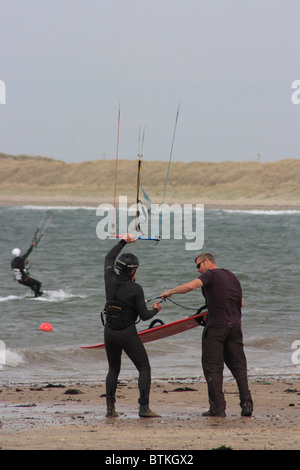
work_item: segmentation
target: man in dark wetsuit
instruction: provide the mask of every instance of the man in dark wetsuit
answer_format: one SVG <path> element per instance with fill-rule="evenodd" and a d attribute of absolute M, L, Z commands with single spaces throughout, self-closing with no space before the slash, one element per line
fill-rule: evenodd
<path fill-rule="evenodd" d="M 137 257 L 130 253 L 124 253 L 117 257 L 125 245 L 137 240 L 127 233 L 109 252 L 106 256 L 104 274 L 106 295 L 104 341 L 109 366 L 109 370 L 106 379 L 106 389 L 107 417 L 113 417 L 118 416 L 115 410 L 115 396 L 121 365 L 121 356 L 123 350 L 134 364 L 139 373 L 138 385 L 139 389 L 139 417 L 158 417 L 149 407 L 149 398 L 151 382 L 151 370 L 146 350 L 138 334 L 135 324 L 138 318 L 142 320 L 149 320 L 161 310 L 161 303 L 154 303 L 152 309 L 148 310 L 146 304 L 142 287 L 134 281 L 135 272 L 139 264 Z M 119 275 L 115 270 L 115 261 Z"/>
<path fill-rule="evenodd" d="M 237 383 L 240 396 L 241 416 L 252 416 L 253 404 L 250 391 L 248 387 L 247 366 L 244 350 L 241 323 L 241 308 L 243 304 L 242 289 L 239 281 L 233 273 L 225 269 L 220 269 L 216 266 L 214 258 L 210 253 L 201 253 L 195 260 L 200 276 L 193 281 L 181 285 L 163 293 L 160 297 L 167 298 L 174 294 L 184 294 L 200 287 L 205 298 L 208 312 L 202 338 L 202 365 L 208 389 L 210 408 L 203 416 L 215 416 L 226 417 L 225 411 L 226 405 L 223 390 L 223 371 L 225 363 L 231 372 Z"/>
<path fill-rule="evenodd" d="M 41 292 L 41 282 L 37 281 L 37 280 L 30 277 L 27 269 L 26 268 L 26 261 L 32 250 L 35 243 L 32 243 L 30 247 L 25 254 L 21 257 L 21 251 L 19 248 L 15 248 L 11 253 L 15 256 L 11 262 L 11 267 L 14 273 L 15 278 L 19 283 L 24 285 L 30 288 L 34 292 L 34 296 L 37 297 L 41 296 L 44 292 Z"/>

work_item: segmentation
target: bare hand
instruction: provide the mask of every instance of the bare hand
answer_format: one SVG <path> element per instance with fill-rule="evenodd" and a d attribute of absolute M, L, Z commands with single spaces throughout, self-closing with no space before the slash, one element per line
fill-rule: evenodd
<path fill-rule="evenodd" d="M 158 311 L 158 313 L 161 309 L 161 303 L 157 302 L 155 302 L 152 307 L 154 309 L 155 307 Z"/>
<path fill-rule="evenodd" d="M 137 237 L 133 237 L 135 236 L 128 234 L 130 233 L 126 233 L 122 238 L 128 243 L 132 243 L 136 241 L 137 239 Z"/>
<path fill-rule="evenodd" d="M 160 297 L 163 299 L 170 297 L 171 297 L 172 294 L 170 289 L 169 291 L 167 291 L 161 294 Z"/>

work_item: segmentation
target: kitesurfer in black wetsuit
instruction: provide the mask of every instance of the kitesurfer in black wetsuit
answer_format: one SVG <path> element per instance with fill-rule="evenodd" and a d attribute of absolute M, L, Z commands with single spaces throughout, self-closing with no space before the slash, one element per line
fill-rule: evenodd
<path fill-rule="evenodd" d="M 30 288 L 34 292 L 34 296 L 37 297 L 41 296 L 44 292 L 41 292 L 41 283 L 37 280 L 30 277 L 28 271 L 26 267 L 26 263 L 27 259 L 31 252 L 35 244 L 36 243 L 32 243 L 30 247 L 25 254 L 21 257 L 21 250 L 18 248 L 13 249 L 11 253 L 15 256 L 11 262 L 11 267 L 14 273 L 15 278 L 19 283 L 24 285 Z"/>
<path fill-rule="evenodd" d="M 127 233 L 109 252 L 106 256 L 104 274 L 106 294 L 106 303 L 104 313 L 105 320 L 104 337 L 106 352 L 109 366 L 109 370 L 106 379 L 106 389 L 107 417 L 113 417 L 118 416 L 115 410 L 115 397 L 117 382 L 121 367 L 121 356 L 123 350 L 131 360 L 139 372 L 138 384 L 139 390 L 139 417 L 158 417 L 149 407 L 149 398 L 151 382 L 151 370 L 146 350 L 138 334 L 135 324 L 138 318 L 142 320 L 149 320 L 161 310 L 161 303 L 154 303 L 151 310 L 147 308 L 142 287 L 134 281 L 134 276 L 139 263 L 138 259 L 133 253 L 124 253 L 117 257 L 126 244 L 134 242 L 136 239 Z M 119 271 L 118 275 L 113 267 Z"/>

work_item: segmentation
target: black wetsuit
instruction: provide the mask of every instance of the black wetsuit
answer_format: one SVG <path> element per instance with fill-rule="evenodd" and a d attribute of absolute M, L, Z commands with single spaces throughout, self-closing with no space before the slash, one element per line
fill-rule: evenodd
<path fill-rule="evenodd" d="M 123 273 L 117 274 L 114 269 L 114 264 L 117 257 L 123 248 L 127 243 L 122 239 L 106 256 L 105 261 L 105 270 L 104 274 L 107 304 L 111 301 L 121 302 L 124 307 L 126 318 L 126 324 L 129 326 L 116 325 L 117 330 L 113 325 L 106 322 L 104 330 L 104 336 L 106 352 L 109 365 L 109 370 L 106 379 L 106 400 L 108 405 L 115 403 L 115 394 L 117 386 L 117 382 L 121 366 L 121 357 L 123 349 L 134 364 L 139 372 L 139 378 L 138 383 L 140 394 L 139 401 L 140 405 L 148 405 L 151 382 L 151 370 L 146 350 L 137 332 L 135 324 L 138 318 L 145 320 L 152 318 L 159 310 L 155 309 L 148 310 L 146 304 L 142 287 L 138 284 L 134 282 L 130 276 Z"/>
<path fill-rule="evenodd" d="M 15 278 L 19 283 L 31 288 L 30 289 L 34 292 L 36 298 L 41 295 L 40 288 L 41 290 L 41 283 L 37 280 L 30 277 L 25 267 L 25 263 L 33 248 L 33 245 L 31 245 L 27 252 L 22 256 L 15 257 L 11 262 L 11 267 L 14 272 Z"/>

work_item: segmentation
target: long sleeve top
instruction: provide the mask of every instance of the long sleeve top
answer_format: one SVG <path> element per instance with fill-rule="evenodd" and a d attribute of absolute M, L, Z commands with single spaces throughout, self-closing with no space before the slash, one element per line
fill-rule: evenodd
<path fill-rule="evenodd" d="M 156 308 L 152 309 L 148 309 L 145 300 L 143 289 L 139 284 L 133 281 L 131 277 L 123 273 L 117 274 L 114 268 L 115 260 L 123 248 L 127 243 L 122 239 L 118 244 L 113 247 L 105 257 L 104 273 L 106 296 L 107 301 L 115 300 L 123 302 L 133 311 L 133 315 L 135 316 L 134 321 L 139 317 L 143 320 L 147 320 L 156 315 L 158 311 Z"/>

